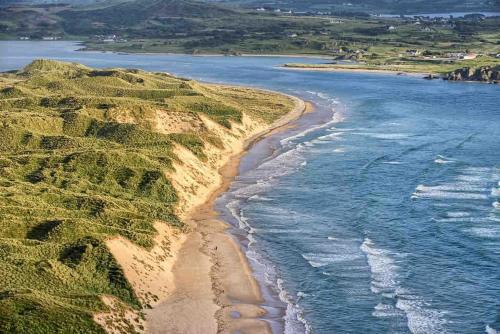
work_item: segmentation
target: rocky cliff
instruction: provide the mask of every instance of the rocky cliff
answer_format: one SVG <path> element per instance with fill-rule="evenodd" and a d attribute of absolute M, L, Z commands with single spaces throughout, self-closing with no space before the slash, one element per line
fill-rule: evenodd
<path fill-rule="evenodd" d="M 476 68 L 465 67 L 454 71 L 449 73 L 445 78 L 446 80 L 455 81 L 473 81 L 495 83 L 500 83 L 500 66 L 490 67 L 492 66 L 484 66 Z"/>

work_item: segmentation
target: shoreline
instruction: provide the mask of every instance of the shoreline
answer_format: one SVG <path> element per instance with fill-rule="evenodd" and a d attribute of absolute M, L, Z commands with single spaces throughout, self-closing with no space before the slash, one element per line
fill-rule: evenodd
<path fill-rule="evenodd" d="M 401 70 L 377 69 L 358 68 L 326 67 L 304 67 L 284 66 L 284 65 L 279 67 L 279 68 L 287 70 L 305 71 L 326 72 L 339 72 L 362 73 L 383 74 L 398 75 L 402 75 L 416 77 L 423 77 L 427 76 L 431 74 L 436 75 L 435 73 L 427 72 L 412 72 Z"/>
<path fill-rule="evenodd" d="M 81 52 L 113 53 L 118 54 L 127 54 L 134 55 L 132 54 L 147 55 L 183 55 L 197 57 L 267 57 L 290 58 L 302 58 L 330 60 L 334 60 L 332 56 L 317 54 L 319 55 L 307 54 L 285 54 L 281 53 L 277 54 L 260 54 L 244 53 L 236 55 L 220 53 L 200 53 L 196 54 L 181 52 L 156 52 L 148 51 L 142 52 L 122 51 L 102 49 L 96 49 L 84 47 L 76 50 L 76 51 Z M 81 46 L 85 46 L 85 44 L 78 44 Z"/>
<path fill-rule="evenodd" d="M 231 183 L 238 174 L 241 158 L 260 140 L 278 131 L 286 129 L 291 123 L 313 108 L 311 104 L 291 95 L 278 93 L 292 98 L 295 102 L 294 109 L 261 131 L 245 139 L 240 150 L 235 150 L 224 165 L 218 171 L 220 181 L 218 187 L 200 204 L 186 214 L 186 224 L 192 228 L 175 256 L 174 264 L 171 271 L 175 288 L 169 296 L 146 313 L 146 317 L 148 332 L 159 333 L 221 332 L 226 333 L 237 331 L 244 333 L 272 333 L 269 323 L 261 319 L 267 312 L 260 306 L 264 301 L 259 283 L 256 279 L 246 256 L 236 238 L 228 232 L 230 225 L 219 219 L 219 214 L 215 208 L 215 200 L 229 188 Z"/>

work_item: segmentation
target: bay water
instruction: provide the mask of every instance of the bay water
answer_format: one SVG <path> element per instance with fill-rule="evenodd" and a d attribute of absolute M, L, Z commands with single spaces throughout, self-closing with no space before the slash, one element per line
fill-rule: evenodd
<path fill-rule="evenodd" d="M 241 243 L 263 288 L 269 313 L 266 317 L 276 332 L 297 333 L 496 333 L 500 328 L 500 87 L 493 85 L 428 81 L 416 77 L 385 74 L 315 72 L 284 70 L 278 65 L 289 62 L 323 62 L 319 59 L 275 57 L 205 57 L 181 55 L 138 55 L 75 51 L 79 46 L 73 42 L 0 42 L 0 71 L 18 69 L 39 57 L 77 62 L 96 67 L 124 67 L 167 72 L 199 80 L 259 87 L 296 95 L 315 104 L 316 110 L 295 122 L 292 128 L 259 142 L 242 161 L 240 173 L 228 192 L 218 199 L 217 206 L 223 218 L 233 226 L 231 232 Z"/>

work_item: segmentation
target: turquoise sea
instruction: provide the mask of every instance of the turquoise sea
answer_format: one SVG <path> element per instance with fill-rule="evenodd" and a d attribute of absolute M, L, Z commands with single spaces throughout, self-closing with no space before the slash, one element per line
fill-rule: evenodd
<path fill-rule="evenodd" d="M 279 68 L 280 64 L 288 62 L 320 62 L 322 60 L 272 57 L 201 57 L 181 55 L 134 55 L 75 51 L 79 46 L 71 42 L 0 42 L 0 71 L 17 69 L 40 57 L 74 61 L 97 67 L 131 67 L 166 72 L 201 80 L 255 86 L 297 95 L 316 104 L 316 110 L 294 123 L 295 127 L 259 142 L 242 161 L 241 172 L 227 193 L 220 197 L 217 204 L 223 218 L 234 227 L 230 230 L 244 248 L 265 293 L 268 320 L 276 333 L 498 333 L 500 325 L 500 87 L 495 85 L 428 81 L 413 77 L 379 74 L 292 71 Z"/>

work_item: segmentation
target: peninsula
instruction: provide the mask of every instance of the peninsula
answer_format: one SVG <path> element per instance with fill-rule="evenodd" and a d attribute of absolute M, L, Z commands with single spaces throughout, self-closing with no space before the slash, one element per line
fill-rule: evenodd
<path fill-rule="evenodd" d="M 93 69 L 82 65 L 37 59 L 22 70 L 0 74 L 1 129 L 0 134 L 0 209 L 3 216 L 0 243 L 0 284 L 2 288 L 0 303 L 0 332 L 56 332 L 62 329 L 76 332 L 141 333 L 158 325 L 172 332 L 193 332 L 195 326 L 224 332 L 252 327 L 264 332 L 268 330 L 266 322 L 256 319 L 263 313 L 259 288 L 239 247 L 225 231 L 226 225 L 216 220 L 209 203 L 220 187 L 226 185 L 237 170 L 238 158 L 258 136 L 299 116 L 305 108 L 302 100 L 268 91 L 201 83 L 161 73 L 152 73 L 129 69 Z M 227 315 L 235 309 L 243 316 L 233 320 Z"/>

